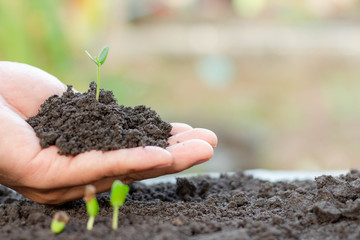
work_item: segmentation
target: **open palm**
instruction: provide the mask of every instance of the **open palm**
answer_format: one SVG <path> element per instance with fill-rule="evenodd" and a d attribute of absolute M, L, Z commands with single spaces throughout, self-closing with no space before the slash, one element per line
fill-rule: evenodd
<path fill-rule="evenodd" d="M 168 139 L 170 146 L 165 149 L 151 146 L 117 150 L 104 152 L 94 150 L 80 154 L 74 157 L 59 155 L 57 147 L 53 146 L 43 149 L 39 146 L 39 140 L 32 128 L 25 120 L 31 116 L 36 115 L 42 103 L 50 96 L 54 94 L 60 95 L 66 90 L 66 86 L 53 76 L 37 68 L 24 64 L 9 62 L 0 62 L 0 183 L 9 187 L 37 202 L 45 204 L 58 204 L 83 197 L 84 185 L 91 184 L 96 186 L 98 192 L 103 192 L 109 190 L 113 181 L 118 178 L 125 183 L 182 171 L 192 166 L 206 161 L 213 156 L 213 148 L 217 143 L 216 135 L 209 130 L 192 128 L 188 124 L 173 123 L 172 137 Z"/>

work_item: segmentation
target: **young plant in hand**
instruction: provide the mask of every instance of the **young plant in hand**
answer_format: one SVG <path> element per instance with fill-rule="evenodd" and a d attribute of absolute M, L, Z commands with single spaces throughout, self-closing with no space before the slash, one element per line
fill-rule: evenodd
<path fill-rule="evenodd" d="M 60 212 L 56 212 L 51 223 L 51 231 L 55 234 L 61 233 L 63 229 L 64 229 L 66 225 L 69 220 L 69 216 L 63 211 L 58 211 Z"/>
<path fill-rule="evenodd" d="M 129 186 L 124 184 L 121 181 L 117 180 L 116 179 L 112 185 L 110 196 L 110 205 L 114 207 L 113 218 L 112 227 L 114 230 L 118 228 L 118 217 L 119 209 L 123 204 L 129 191 Z"/>
<path fill-rule="evenodd" d="M 84 199 L 86 203 L 86 207 L 88 215 L 89 215 L 89 219 L 87 224 L 87 228 L 88 230 L 92 230 L 93 228 L 94 221 L 99 212 L 99 205 L 97 200 L 95 196 L 96 192 L 96 190 L 95 186 L 91 185 L 87 185 L 85 188 L 85 194 Z"/>
<path fill-rule="evenodd" d="M 109 46 L 105 46 L 101 51 L 98 57 L 95 57 L 95 58 L 92 56 L 90 54 L 86 49 L 85 51 L 86 53 L 89 57 L 97 66 L 97 86 L 96 95 L 96 99 L 99 100 L 100 80 L 100 68 L 104 63 L 107 57 L 109 50 Z"/>

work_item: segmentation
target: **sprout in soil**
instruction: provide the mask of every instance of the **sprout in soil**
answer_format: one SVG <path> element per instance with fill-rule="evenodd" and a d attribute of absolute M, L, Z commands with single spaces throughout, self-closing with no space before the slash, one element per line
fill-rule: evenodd
<path fill-rule="evenodd" d="M 112 228 L 115 229 L 119 228 L 118 227 L 118 219 L 119 207 L 121 207 L 125 201 L 127 195 L 129 191 L 129 186 L 124 184 L 120 181 L 119 180 L 115 180 L 113 184 L 112 184 L 110 200 L 110 204 L 114 207 L 113 218 Z"/>
<path fill-rule="evenodd" d="M 60 233 L 64 229 L 66 225 L 69 220 L 69 217 L 66 212 L 62 211 L 58 211 L 60 212 L 56 212 L 51 223 L 51 231 L 56 234 Z"/>
<path fill-rule="evenodd" d="M 97 200 L 95 196 L 96 192 L 96 190 L 95 186 L 91 185 L 87 185 L 85 188 L 84 201 L 85 199 L 87 212 L 89 215 L 89 219 L 87 224 L 87 228 L 88 230 L 92 230 L 93 228 L 94 221 L 99 212 L 99 205 Z"/>
<path fill-rule="evenodd" d="M 96 95 L 96 99 L 99 100 L 99 96 L 100 76 L 100 68 L 104 63 L 107 57 L 109 50 L 109 46 L 105 46 L 101 51 L 98 57 L 92 57 L 89 52 L 85 50 L 86 53 L 89 57 L 97 66 L 97 86 Z"/>

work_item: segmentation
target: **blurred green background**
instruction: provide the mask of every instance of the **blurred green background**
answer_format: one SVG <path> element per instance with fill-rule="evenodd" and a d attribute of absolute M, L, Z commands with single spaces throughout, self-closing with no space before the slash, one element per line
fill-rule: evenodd
<path fill-rule="evenodd" d="M 96 80 L 96 67 L 87 57 L 84 50 L 96 55 L 105 44 L 111 46 L 107 62 L 102 68 L 102 88 L 113 90 L 120 104 L 134 106 L 140 104 L 151 106 L 167 121 L 186 122 L 194 126 L 212 129 L 219 136 L 219 143 L 213 159 L 187 171 L 233 171 L 252 168 L 317 170 L 359 168 L 360 142 L 360 1 L 356 0 L 129 0 L 30 0 L 0 0 L 0 60 L 24 62 L 48 71 L 65 83 L 71 84 L 80 91 L 85 91 L 90 81 Z"/>

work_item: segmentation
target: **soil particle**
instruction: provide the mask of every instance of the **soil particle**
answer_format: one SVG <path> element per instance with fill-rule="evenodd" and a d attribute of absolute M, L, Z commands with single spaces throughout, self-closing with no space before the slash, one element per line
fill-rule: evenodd
<path fill-rule="evenodd" d="M 85 151 L 96 150 L 109 151 L 124 148 L 129 148 L 141 146 L 159 146 L 164 148 L 168 146 L 167 139 L 171 136 L 170 132 L 172 128 L 170 124 L 163 121 L 155 111 L 142 105 L 137 106 L 133 108 L 117 104 L 114 96 L 111 91 L 100 90 L 99 102 L 95 99 L 96 88 L 96 84 L 92 82 L 88 91 L 84 93 L 78 93 L 73 91 L 71 86 L 68 86 L 67 90 L 61 97 L 54 95 L 48 98 L 41 106 L 41 108 L 36 116 L 30 117 L 27 121 L 34 129 L 37 135 L 40 139 L 40 146 L 44 148 L 54 145 L 60 149 L 59 154 L 74 156 Z"/>
<path fill-rule="evenodd" d="M 196 187 L 192 182 L 185 178 L 177 178 L 177 183 L 176 194 L 179 198 L 180 200 L 187 201 L 191 201 L 191 199 L 195 196 L 196 188 Z"/>
<path fill-rule="evenodd" d="M 320 223 L 330 222 L 329 223 L 337 221 L 340 218 L 341 214 L 340 210 L 333 204 L 330 202 L 322 201 L 314 204 L 313 211 L 316 214 L 317 220 Z"/>
<path fill-rule="evenodd" d="M 131 190 L 124 205 L 120 208 L 119 217 L 119 229 L 115 231 L 111 230 L 112 210 L 109 204 L 109 193 L 97 194 L 101 211 L 95 220 L 94 228 L 91 232 L 86 230 L 86 222 L 88 218 L 84 202 L 80 200 L 71 202 L 58 207 L 43 206 L 32 202 L 4 187 L 0 187 L 0 239 L 123 239 L 194 239 L 198 240 L 223 239 L 360 239 L 360 199 L 357 189 L 360 177 L 360 173 L 354 170 L 349 173 L 338 177 L 322 176 L 313 181 L 271 182 L 255 179 L 242 173 L 228 175 L 224 174 L 217 178 L 212 178 L 205 176 L 193 178 L 178 178 L 176 184 L 164 183 L 149 186 L 136 182 L 130 185 Z M 53 235 L 49 228 L 53 214 L 59 210 L 66 211 L 70 216 L 70 220 L 62 234 Z M 14 201 L 6 202 L 7 197 Z"/>
<path fill-rule="evenodd" d="M 337 179 L 331 176 L 321 176 L 317 178 L 316 177 L 317 188 L 320 189 L 325 189 L 331 194 L 329 195 L 333 197 L 337 200 L 343 203 L 350 198 L 353 199 L 360 197 L 360 187 L 357 183 L 359 182 L 354 183 L 354 181 L 350 182 L 344 181 L 346 180 Z"/>

